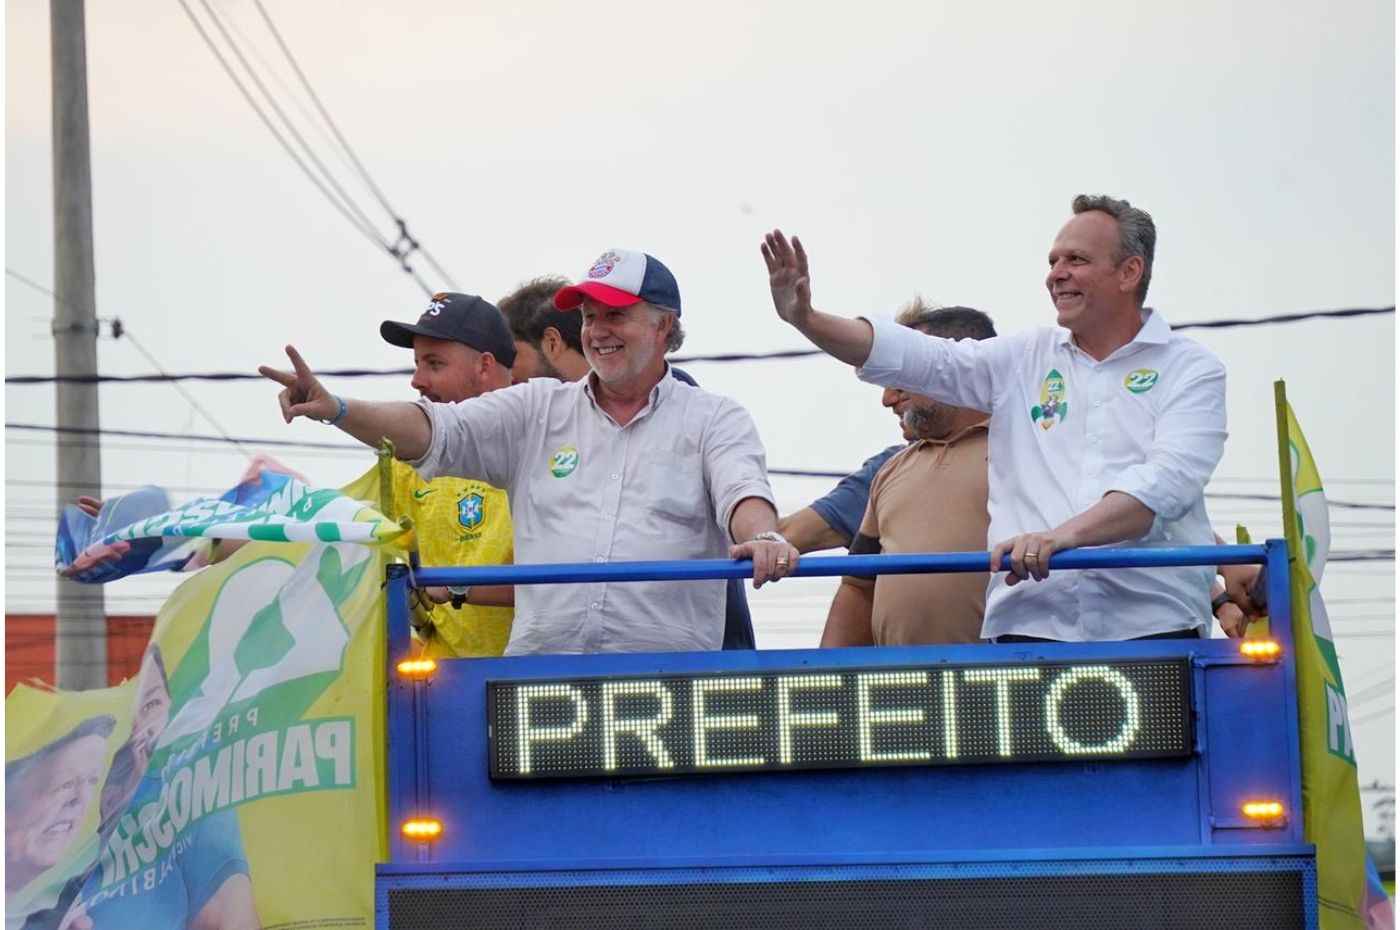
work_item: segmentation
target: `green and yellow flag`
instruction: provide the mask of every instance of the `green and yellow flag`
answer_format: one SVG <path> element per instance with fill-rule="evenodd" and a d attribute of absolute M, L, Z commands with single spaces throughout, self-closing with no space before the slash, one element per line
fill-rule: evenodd
<path fill-rule="evenodd" d="M 1275 382 L 1284 524 L 1289 553 L 1293 636 L 1296 654 L 1305 838 L 1317 847 L 1319 923 L 1322 930 L 1359 930 L 1364 926 L 1362 912 L 1366 881 L 1366 856 L 1356 764 L 1348 718 L 1346 698 L 1332 633 L 1319 588 L 1331 542 L 1327 506 L 1318 469 L 1285 394 L 1283 381 Z"/>
<path fill-rule="evenodd" d="M 113 689 L 85 692 L 49 692 L 21 686 L 6 698 L 7 930 L 55 930 L 66 924 L 103 930 L 206 926 L 366 930 L 374 924 L 373 865 L 386 854 L 383 793 L 385 649 L 383 577 L 388 554 L 384 547 L 329 539 L 322 542 L 252 542 L 179 585 L 160 611 L 138 676 Z M 343 490 L 348 500 L 381 501 L 378 471 L 373 470 Z M 392 525 L 375 510 L 372 523 Z M 302 532 L 293 516 L 290 536 Z"/>

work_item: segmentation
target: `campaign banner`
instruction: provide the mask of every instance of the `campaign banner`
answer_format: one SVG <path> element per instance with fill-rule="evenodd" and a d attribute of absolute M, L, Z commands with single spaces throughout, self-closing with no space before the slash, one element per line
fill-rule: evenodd
<path fill-rule="evenodd" d="M 72 504 L 61 514 L 55 552 L 58 573 L 82 582 L 104 583 L 129 574 L 196 567 L 209 561 L 190 540 L 226 539 L 283 542 L 348 542 L 375 545 L 397 542 L 407 531 L 369 504 L 339 489 L 313 489 L 298 475 L 260 469 L 217 498 L 201 498 L 173 507 L 165 490 L 151 486 L 103 503 L 95 516 Z"/>
<path fill-rule="evenodd" d="M 1357 772 L 1344 687 L 1334 639 L 1320 587 L 1330 547 L 1329 517 L 1321 476 L 1286 395 L 1282 380 L 1275 387 L 1284 524 L 1289 552 L 1293 634 L 1296 656 L 1305 840 L 1316 845 L 1319 925 L 1323 930 L 1358 930 L 1366 925 L 1367 902 L 1366 860 Z"/>
<path fill-rule="evenodd" d="M 382 796 L 385 548 L 345 542 L 275 543 L 254 541 L 185 581 L 161 608 L 137 677 L 113 689 L 57 693 L 20 685 L 6 700 L 6 930 L 133 930 L 151 928 L 367 928 L 373 925 L 373 866 L 386 852 Z M 306 518 L 352 513 L 379 497 L 378 469 L 329 498 L 289 495 Z"/>

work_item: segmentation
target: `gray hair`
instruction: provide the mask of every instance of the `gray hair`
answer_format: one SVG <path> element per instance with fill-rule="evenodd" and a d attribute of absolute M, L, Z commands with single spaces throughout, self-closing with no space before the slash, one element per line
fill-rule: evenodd
<path fill-rule="evenodd" d="M 978 340 L 995 337 L 996 333 L 993 322 L 987 314 L 973 308 L 962 306 L 950 306 L 944 307 L 929 303 L 921 296 L 917 295 L 902 307 L 894 319 L 901 325 L 919 330 L 925 334 L 954 339 L 968 338 Z"/>
<path fill-rule="evenodd" d="M 1131 257 L 1140 257 L 1143 262 L 1143 273 L 1136 292 L 1136 299 L 1140 306 L 1144 303 L 1150 282 L 1154 257 L 1156 236 L 1155 225 L 1150 214 L 1144 210 L 1132 206 L 1129 201 L 1102 195 L 1080 194 L 1073 199 L 1072 208 L 1074 215 L 1095 211 L 1106 213 L 1117 221 L 1119 232 L 1119 249 L 1116 261 L 1120 263 Z"/>
<path fill-rule="evenodd" d="M 668 333 L 665 348 L 666 353 L 673 353 L 681 349 L 685 336 L 679 314 L 671 310 L 647 304 L 648 308 L 651 312 L 654 323 L 659 327 L 662 318 L 669 315 L 672 319 L 672 325 Z"/>

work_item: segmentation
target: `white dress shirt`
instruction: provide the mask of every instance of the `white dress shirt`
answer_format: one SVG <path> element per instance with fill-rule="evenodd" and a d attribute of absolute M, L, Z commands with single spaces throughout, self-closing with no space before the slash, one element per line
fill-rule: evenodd
<path fill-rule="evenodd" d="M 874 343 L 866 364 L 857 373 L 865 381 L 924 394 L 942 401 L 991 413 L 989 452 L 988 546 L 1021 533 L 1052 529 L 1089 508 L 1111 490 L 1128 493 L 1154 512 L 1155 518 L 1147 535 L 1119 546 L 1170 546 L 1211 544 L 1213 536 L 1204 505 L 1203 490 L 1223 452 L 1226 430 L 1224 366 L 1212 353 L 1190 339 L 1174 334 L 1159 312 L 1143 310 L 1143 325 L 1133 340 L 1099 362 L 1078 348 L 1067 329 L 1045 328 L 980 341 L 941 339 L 887 321 L 873 320 Z M 1004 572 L 991 576 L 982 635 L 1022 634 L 1068 641 L 1117 640 L 1204 626 L 1209 616 L 1209 592 L 1215 569 L 1202 567 L 1054 571 L 1045 581 L 1006 586 Z"/>
<path fill-rule="evenodd" d="M 419 401 L 432 423 L 432 441 L 424 457 L 412 463 L 427 480 L 442 474 L 480 478 L 508 491 L 515 534 L 515 556 L 520 563 L 598 562 L 727 557 L 731 514 L 740 501 L 751 496 L 773 502 L 762 445 L 749 414 L 734 401 L 682 383 L 667 373 L 652 390 L 648 404 L 624 427 L 598 407 L 590 378 L 571 383 L 541 378 L 452 405 Z M 725 580 L 517 586 L 513 629 L 505 654 L 718 650 L 722 645 L 725 609 Z"/>

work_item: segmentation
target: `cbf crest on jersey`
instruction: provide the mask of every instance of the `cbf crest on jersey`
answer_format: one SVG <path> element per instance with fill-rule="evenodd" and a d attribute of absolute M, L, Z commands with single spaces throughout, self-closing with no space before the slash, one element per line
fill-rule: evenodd
<path fill-rule="evenodd" d="M 1040 393 L 1040 403 L 1032 407 L 1030 412 L 1032 420 L 1040 425 L 1042 429 L 1048 430 L 1067 417 L 1068 405 L 1066 399 L 1066 385 L 1063 377 L 1057 369 L 1051 369 L 1042 382 Z"/>
<path fill-rule="evenodd" d="M 480 493 L 473 491 L 461 498 L 458 503 L 458 521 L 465 529 L 472 530 L 481 526 L 485 520 L 485 499 Z"/>

